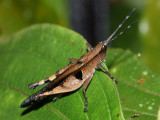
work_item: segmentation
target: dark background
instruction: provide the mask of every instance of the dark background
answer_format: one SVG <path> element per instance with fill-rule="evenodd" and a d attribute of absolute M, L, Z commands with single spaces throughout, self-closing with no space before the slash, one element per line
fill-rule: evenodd
<path fill-rule="evenodd" d="M 124 34 L 117 39 L 111 43 L 110 47 L 126 49 L 130 49 L 132 51 L 136 54 L 141 53 L 143 62 L 155 72 L 160 73 L 160 40 L 160 33 L 159 35 L 160 27 L 160 0 L 0 0 L 0 44 L 4 42 L 2 38 L 9 36 L 14 33 L 24 28 L 34 24 L 47 23 L 56 24 L 75 30 L 81 34 L 94 46 L 100 41 L 106 39 L 116 28 L 122 21 L 129 12 L 134 8 L 136 8 L 136 12 L 132 15 L 119 32 L 121 31 L 135 20 L 136 20 L 137 18 L 138 22 Z"/>

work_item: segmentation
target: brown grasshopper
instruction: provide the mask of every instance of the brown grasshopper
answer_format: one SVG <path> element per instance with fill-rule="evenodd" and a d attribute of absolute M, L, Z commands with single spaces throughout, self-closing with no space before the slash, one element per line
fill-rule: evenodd
<path fill-rule="evenodd" d="M 74 91 L 78 89 L 82 86 L 85 99 L 85 105 L 84 112 L 88 111 L 87 110 L 88 102 L 86 94 L 86 89 L 92 78 L 96 68 L 97 69 L 101 67 L 112 80 L 116 83 L 118 83 L 102 65 L 101 63 L 105 60 L 107 47 L 108 44 L 119 36 L 121 35 L 135 23 L 138 21 L 135 21 L 131 24 L 125 29 L 116 36 L 113 38 L 112 38 L 115 34 L 121 27 L 129 17 L 135 10 L 135 7 L 129 14 L 122 22 L 113 33 L 109 36 L 107 40 L 99 42 L 99 44 L 94 48 L 93 49 L 89 43 L 87 44 L 88 50 L 88 52 L 83 55 L 78 59 L 70 58 L 69 61 L 72 62 L 68 65 L 59 70 L 55 73 L 47 78 L 35 83 L 29 85 L 30 90 L 31 89 L 35 89 L 37 87 L 46 83 L 49 83 L 46 86 L 36 93 L 32 95 L 28 98 L 21 104 L 21 108 L 29 106 L 42 99 L 46 97 L 47 96 L 64 93 L 70 92 Z"/>

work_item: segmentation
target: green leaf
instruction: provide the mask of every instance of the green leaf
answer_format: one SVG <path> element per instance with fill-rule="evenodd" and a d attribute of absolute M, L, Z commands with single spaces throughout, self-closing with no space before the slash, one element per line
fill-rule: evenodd
<path fill-rule="evenodd" d="M 113 76 L 119 80 L 118 85 L 117 83 L 118 91 L 119 93 L 124 115 L 126 119 L 129 118 L 135 114 L 139 114 L 141 116 L 138 118 L 134 120 L 155 120 L 157 116 L 157 112 L 160 105 L 160 92 L 159 94 L 160 86 L 160 75 L 156 73 L 155 73 L 148 68 L 142 63 L 141 62 L 141 57 L 135 56 L 132 52 L 128 51 L 123 51 L 119 49 L 111 49 L 113 50 L 109 50 L 108 55 L 109 55 L 106 63 L 108 63 L 109 68 Z"/>
<path fill-rule="evenodd" d="M 86 47 L 84 38 L 78 34 L 74 32 L 64 28 L 54 25 L 42 24 L 44 25 L 35 25 L 19 32 L 6 39 L 6 43 L 1 44 L 0 49 L 0 97 L 1 101 L 0 108 L 0 119 L 11 119 L 15 120 L 19 119 L 23 120 L 29 119 L 36 120 L 52 119 L 57 120 L 64 119 L 68 120 L 70 119 L 83 120 L 85 119 L 118 120 L 116 119 L 123 120 L 123 115 L 121 109 L 120 102 L 117 90 L 115 85 L 104 72 L 97 70 L 87 90 L 88 101 L 89 103 L 88 108 L 88 112 L 86 113 L 83 112 L 85 102 L 83 94 L 81 89 L 68 96 L 59 99 L 55 102 L 51 102 L 46 104 L 38 109 L 20 108 L 21 103 L 30 95 L 38 91 L 41 87 L 34 90 L 28 89 L 28 84 L 36 82 L 47 77 L 55 72 L 69 63 L 67 59 L 70 58 L 78 58 L 86 52 Z"/>

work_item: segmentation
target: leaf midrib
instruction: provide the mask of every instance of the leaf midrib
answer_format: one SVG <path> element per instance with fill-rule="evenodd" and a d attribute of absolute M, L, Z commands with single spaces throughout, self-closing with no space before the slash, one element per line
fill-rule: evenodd
<path fill-rule="evenodd" d="M 47 58 L 40 54 L 40 53 L 27 50 L 22 50 L 24 49 L 18 50 L 19 49 L 15 49 L 13 50 L 0 52 L 1 54 L 12 53 L 19 53 L 32 54 L 36 56 L 41 57 L 52 64 L 57 65 L 55 66 L 59 66 L 54 62 L 52 62 L 54 61 L 49 58 Z M 15 91 L 24 95 L 28 96 L 30 95 L 25 92 L 10 86 L 6 84 L 6 86 L 4 83 L 0 82 L 0 84 L 5 85 L 5 87 L 6 87 Z M 67 120 L 69 119 L 63 114 L 57 110 L 53 107 L 49 105 L 45 105 L 46 107 L 50 109 L 50 110 L 55 112 L 63 118 Z M 80 96 L 80 100 L 82 103 L 82 105 L 84 105 L 81 97 L 79 94 L 78 92 L 79 97 Z M 88 120 L 89 120 L 87 112 L 85 115 L 87 119 Z"/>

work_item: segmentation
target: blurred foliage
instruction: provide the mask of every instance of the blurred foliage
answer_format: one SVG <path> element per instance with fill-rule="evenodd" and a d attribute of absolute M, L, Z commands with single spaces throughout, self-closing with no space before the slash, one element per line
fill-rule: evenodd
<path fill-rule="evenodd" d="M 149 67 L 150 67 L 157 72 L 160 73 L 160 54 L 160 32 L 159 34 L 160 28 L 160 21 L 159 23 L 160 17 L 160 0 L 148 0 L 147 5 L 141 18 L 141 19 L 140 23 L 139 28 L 141 39 L 142 45 L 143 45 L 141 49 L 145 63 L 149 65 Z"/>
<path fill-rule="evenodd" d="M 158 73 L 160 73 L 160 58 L 159 54 L 160 48 L 160 34 L 158 33 L 160 30 L 160 25 L 159 21 L 160 17 L 159 12 L 160 14 L 160 0 L 121 0 L 123 1 L 115 0 L 109 0 L 110 8 L 110 26 L 111 28 L 110 33 L 115 29 L 129 12 L 133 7 L 137 8 L 136 12 L 132 15 L 124 26 L 124 28 L 137 18 L 140 21 L 136 24 L 122 36 L 120 37 L 112 43 L 112 47 L 116 47 L 124 49 L 129 49 L 136 53 L 141 53 L 145 63 L 152 69 Z M 2 38 L 11 34 L 25 27 L 33 24 L 42 23 L 54 23 L 63 26 L 67 27 L 71 27 L 70 22 L 70 0 L 32 0 L 0 0 L 0 34 L 1 38 L 0 42 L 4 42 Z"/>
<path fill-rule="evenodd" d="M 160 17 L 160 0 L 140 0 L 142 1 L 136 0 L 125 0 L 123 1 L 117 1 L 115 4 L 115 0 L 112 4 L 111 7 L 111 26 L 112 30 L 110 31 L 113 31 L 119 23 L 123 20 L 125 15 L 130 11 L 130 9 L 135 7 L 137 9 L 135 13 L 130 17 L 125 26 L 126 26 L 136 19 L 138 20 L 138 23 L 135 25 L 122 36 L 118 38 L 118 40 L 113 41 L 112 46 L 115 47 L 119 47 L 125 49 L 129 49 L 135 52 L 136 53 L 141 53 L 144 63 L 148 65 L 151 69 L 158 73 L 160 73 L 160 58 L 159 54 L 160 48 L 160 33 L 159 35 L 160 27 L 160 21 L 159 23 Z"/>
<path fill-rule="evenodd" d="M 68 21 L 69 13 L 68 4 L 68 0 L 57 0 L 59 1 L 53 0 L 0 0 L 0 35 L 2 36 L 6 36 L 23 28 L 27 26 L 32 24 L 43 23 L 52 23 L 59 24 L 63 26 L 68 27 L 69 25 L 69 19 Z"/>

